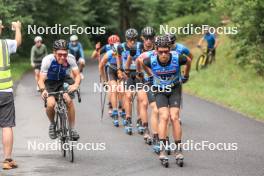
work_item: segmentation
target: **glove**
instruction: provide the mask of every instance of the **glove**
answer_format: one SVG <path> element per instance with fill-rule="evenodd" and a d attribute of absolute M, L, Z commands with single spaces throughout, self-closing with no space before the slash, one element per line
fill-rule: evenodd
<path fill-rule="evenodd" d="M 185 83 L 189 80 L 189 76 L 182 76 L 181 78 L 183 85 Z"/>

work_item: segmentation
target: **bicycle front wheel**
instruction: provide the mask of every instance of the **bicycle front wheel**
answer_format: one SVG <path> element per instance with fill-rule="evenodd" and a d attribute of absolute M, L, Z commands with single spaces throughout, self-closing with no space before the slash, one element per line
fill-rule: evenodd
<path fill-rule="evenodd" d="M 202 69 L 203 67 L 204 69 L 206 58 L 204 55 L 200 55 L 197 60 L 196 63 L 196 71 L 198 71 Z"/>

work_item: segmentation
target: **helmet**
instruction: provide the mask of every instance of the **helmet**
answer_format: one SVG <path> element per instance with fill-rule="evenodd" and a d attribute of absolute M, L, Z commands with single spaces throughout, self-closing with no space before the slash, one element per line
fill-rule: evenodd
<path fill-rule="evenodd" d="M 168 38 L 171 44 L 174 44 L 176 40 L 176 35 L 174 34 L 166 34 L 166 35 Z"/>
<path fill-rule="evenodd" d="M 68 45 L 66 40 L 60 39 L 58 40 L 56 40 L 53 44 L 53 49 L 56 50 L 67 50 L 68 49 Z"/>
<path fill-rule="evenodd" d="M 72 35 L 70 38 L 71 43 L 73 41 L 77 41 L 78 40 L 78 36 L 76 35 Z"/>
<path fill-rule="evenodd" d="M 36 36 L 34 39 L 34 41 L 35 43 L 39 41 L 42 41 L 42 37 L 40 36 Z"/>
<path fill-rule="evenodd" d="M 143 28 L 141 32 L 141 35 L 145 38 L 153 38 L 155 36 L 155 32 L 153 28 L 148 26 L 144 28 Z"/>
<path fill-rule="evenodd" d="M 167 48 L 165 47 L 170 47 L 171 43 L 168 37 L 166 35 L 164 36 L 157 36 L 155 39 L 155 43 L 156 47 L 164 47 Z"/>
<path fill-rule="evenodd" d="M 126 40 L 127 39 L 133 39 L 137 38 L 138 34 L 137 30 L 133 28 L 129 28 L 131 29 L 127 29 L 125 33 Z"/>
<path fill-rule="evenodd" d="M 112 36 L 108 37 L 108 44 L 110 44 L 110 45 L 115 43 L 119 43 L 120 41 L 120 40 L 119 36 L 115 35 L 110 35 Z"/>

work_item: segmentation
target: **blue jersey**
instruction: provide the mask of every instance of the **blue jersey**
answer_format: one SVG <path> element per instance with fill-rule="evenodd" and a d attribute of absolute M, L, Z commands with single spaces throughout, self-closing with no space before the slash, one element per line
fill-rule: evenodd
<path fill-rule="evenodd" d="M 179 61 L 179 57 L 178 53 L 174 52 L 171 52 L 171 59 L 170 63 L 166 66 L 162 66 L 160 65 L 158 60 L 157 55 L 153 55 L 150 57 L 151 65 L 151 69 L 153 73 L 153 86 L 160 88 L 168 88 L 169 86 L 173 86 L 178 84 L 180 82 L 181 78 L 180 65 Z"/>
<path fill-rule="evenodd" d="M 172 51 L 176 51 L 179 55 L 184 54 L 188 56 L 190 54 L 190 50 L 185 46 L 183 44 L 177 43 L 176 44 L 175 48 L 172 49 Z"/>
<path fill-rule="evenodd" d="M 206 46 L 210 49 L 213 49 L 215 44 L 215 40 L 216 38 L 215 34 L 214 34 L 209 33 L 205 34 L 203 38 L 207 41 L 208 45 Z"/>
<path fill-rule="evenodd" d="M 125 67 L 129 54 L 130 56 L 130 50 L 132 50 L 126 47 L 126 43 L 122 43 L 121 46 L 122 50 L 121 53 L 119 53 L 121 56 L 122 62 L 122 66 L 124 70 L 125 68 Z M 136 70 L 136 64 L 135 62 L 136 60 L 140 55 L 142 51 L 142 46 L 143 46 L 141 42 L 137 42 L 136 45 L 136 52 L 135 50 L 136 54 L 132 57 L 132 62 L 129 69 L 132 70 Z"/>
<path fill-rule="evenodd" d="M 68 46 L 69 50 L 69 53 L 73 55 L 78 62 L 79 58 L 83 58 L 84 60 L 84 53 L 83 48 L 80 42 L 77 43 L 77 45 L 72 45 L 71 41 Z"/>
<path fill-rule="evenodd" d="M 106 54 L 107 56 L 108 62 L 107 63 L 112 65 L 116 65 L 117 64 L 116 59 L 116 57 L 114 57 L 114 51 L 113 50 L 109 50 L 109 52 L 108 50 Z"/>

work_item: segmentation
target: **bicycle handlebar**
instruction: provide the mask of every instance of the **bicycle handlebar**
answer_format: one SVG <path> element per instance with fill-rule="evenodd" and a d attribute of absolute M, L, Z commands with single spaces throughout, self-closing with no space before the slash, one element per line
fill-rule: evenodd
<path fill-rule="evenodd" d="M 63 95 L 65 93 L 70 93 L 67 91 L 58 91 L 56 92 L 52 92 L 48 93 L 48 97 L 50 95 L 55 95 L 53 96 L 59 95 Z M 78 100 L 79 104 L 81 102 L 80 89 L 78 89 L 73 92 L 71 93 L 77 93 Z M 44 101 L 44 107 L 47 108 L 47 98 L 45 98 Z"/>

